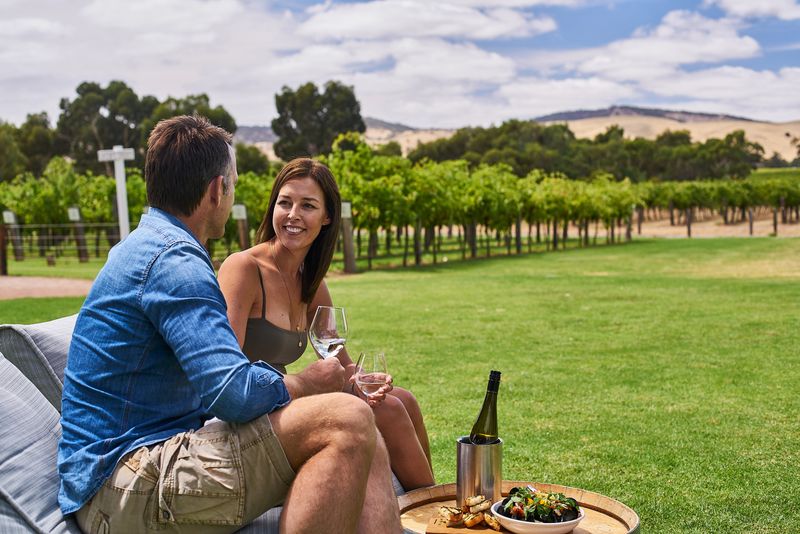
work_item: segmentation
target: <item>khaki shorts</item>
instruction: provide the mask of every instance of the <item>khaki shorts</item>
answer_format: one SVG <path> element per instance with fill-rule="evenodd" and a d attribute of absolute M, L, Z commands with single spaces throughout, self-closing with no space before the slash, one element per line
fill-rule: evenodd
<path fill-rule="evenodd" d="M 295 475 L 266 415 L 247 423 L 238 424 L 215 421 L 194 432 L 181 433 L 164 442 L 133 451 L 120 460 L 111 476 L 89 502 L 76 513 L 78 524 L 85 533 L 162 532 L 220 533 L 236 531 L 273 507 L 282 503 Z"/>

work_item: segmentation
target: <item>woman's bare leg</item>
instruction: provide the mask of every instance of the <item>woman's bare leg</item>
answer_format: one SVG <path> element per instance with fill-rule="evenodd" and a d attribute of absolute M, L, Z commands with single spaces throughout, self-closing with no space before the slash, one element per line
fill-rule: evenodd
<path fill-rule="evenodd" d="M 433 485 L 434 479 L 429 461 L 422 446 L 419 441 L 412 421 L 402 402 L 395 396 L 387 395 L 385 400 L 374 409 L 375 421 L 377 427 L 384 439 L 388 451 L 392 469 L 400 482 L 406 490 Z"/>
<path fill-rule="evenodd" d="M 413 424 L 418 440 L 424 451 L 432 471 L 432 464 L 428 434 L 424 423 L 422 413 L 417 400 L 411 392 L 400 387 L 396 387 L 389 393 L 401 400 Z"/>

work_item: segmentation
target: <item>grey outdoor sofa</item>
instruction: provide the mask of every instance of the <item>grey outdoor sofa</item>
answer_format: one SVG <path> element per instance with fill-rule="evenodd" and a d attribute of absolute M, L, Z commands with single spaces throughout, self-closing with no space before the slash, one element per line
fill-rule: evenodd
<path fill-rule="evenodd" d="M 32 325 L 0 325 L 0 534 L 23 533 L 81 533 L 73 519 L 62 516 L 57 504 L 58 480 L 56 469 L 57 443 L 61 433 L 59 418 L 63 377 L 67 353 L 77 315 Z M 240 531 L 247 534 L 276 533 L 282 508 L 278 507 L 270 510 Z M 395 492 L 400 495 L 404 491 L 395 477 Z"/>

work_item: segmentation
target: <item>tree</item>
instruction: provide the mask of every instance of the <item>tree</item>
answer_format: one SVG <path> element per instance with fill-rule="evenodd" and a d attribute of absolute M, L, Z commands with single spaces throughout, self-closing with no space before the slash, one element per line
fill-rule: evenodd
<path fill-rule="evenodd" d="M 46 111 L 35 114 L 28 114 L 26 120 L 17 130 L 17 141 L 20 149 L 27 158 L 28 168 L 34 175 L 40 176 L 51 159 L 55 154 L 55 131 L 50 128 L 50 122 Z"/>
<path fill-rule="evenodd" d="M 142 122 L 151 115 L 158 102 L 154 96 L 146 96 L 140 99 L 133 90 L 121 81 L 111 81 L 105 89 L 95 82 L 82 82 L 76 90 L 78 96 L 73 100 L 62 98 L 60 104 L 61 111 L 56 128 L 56 152 L 68 155 L 74 160 L 78 171 L 92 170 L 96 172 L 104 172 L 110 175 L 113 171 L 110 163 L 103 164 L 97 161 L 97 151 L 117 145 L 134 148 L 138 154 L 143 155 L 142 130 Z"/>
<path fill-rule="evenodd" d="M 325 91 L 320 94 L 315 84 L 309 82 L 299 87 L 296 91 L 284 86 L 281 93 L 275 95 L 275 100 L 278 117 L 273 120 L 271 125 L 273 130 L 279 139 L 274 146 L 275 153 L 281 158 L 286 161 L 299 156 L 313 156 L 330 153 L 333 142 L 340 134 L 350 132 L 364 132 L 366 127 L 360 113 L 360 105 L 355 96 L 353 88 L 334 81 L 330 81 L 325 84 Z"/>
<path fill-rule="evenodd" d="M 27 163 L 27 159 L 18 146 L 16 129 L 13 125 L 0 122 L 0 182 L 9 181 L 25 170 Z"/>
<path fill-rule="evenodd" d="M 206 118 L 213 124 L 220 127 L 233 134 L 237 128 L 236 122 L 230 113 L 222 106 L 211 107 L 208 95 L 202 93 L 194 95 L 189 95 L 183 98 L 168 97 L 163 103 L 156 103 L 151 112 L 143 122 L 141 130 L 141 146 L 145 147 L 150 133 L 157 123 L 162 120 L 181 115 L 190 115 L 197 114 Z"/>
<path fill-rule="evenodd" d="M 392 141 L 378 146 L 374 148 L 375 155 L 388 156 L 402 156 L 402 148 L 400 144 L 396 141 Z"/>
<path fill-rule="evenodd" d="M 266 155 L 256 146 L 243 143 L 235 143 L 236 155 L 237 171 L 240 175 L 247 172 L 251 172 L 259 175 L 266 174 L 270 169 L 269 161 Z"/>

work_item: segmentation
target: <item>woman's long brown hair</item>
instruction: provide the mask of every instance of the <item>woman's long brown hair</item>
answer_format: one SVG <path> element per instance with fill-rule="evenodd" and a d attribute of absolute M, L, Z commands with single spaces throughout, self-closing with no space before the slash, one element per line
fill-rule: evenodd
<path fill-rule="evenodd" d="M 329 268 L 334 253 L 339 231 L 341 218 L 341 199 L 338 186 L 331 172 L 324 164 L 309 158 L 296 158 L 287 163 L 278 174 L 273 185 L 267 210 L 256 234 L 257 243 L 267 242 L 275 238 L 276 233 L 272 223 L 273 215 L 279 192 L 288 181 L 295 179 L 312 178 L 323 190 L 325 206 L 330 223 L 322 227 L 319 234 L 312 244 L 303 263 L 301 279 L 301 300 L 306 303 L 310 303 Z"/>

